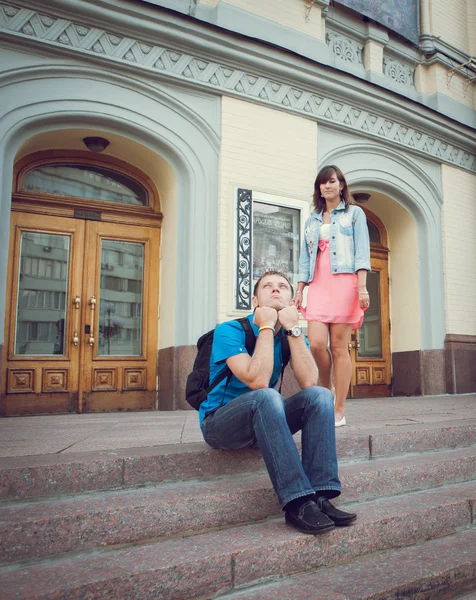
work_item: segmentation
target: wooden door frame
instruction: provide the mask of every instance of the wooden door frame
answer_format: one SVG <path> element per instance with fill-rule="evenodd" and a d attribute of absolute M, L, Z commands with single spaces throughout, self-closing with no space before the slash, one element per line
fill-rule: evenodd
<path fill-rule="evenodd" d="M 352 366 L 352 378 L 349 392 L 351 398 L 378 397 L 387 397 L 391 395 L 391 380 L 392 374 L 390 334 L 389 283 L 389 277 L 388 260 L 390 252 L 388 248 L 388 237 L 386 229 L 382 221 L 373 213 L 364 207 L 362 207 L 366 215 L 368 221 L 378 229 L 380 236 L 380 243 L 370 243 L 371 263 L 375 264 L 375 261 L 382 261 L 387 264 L 384 269 L 384 280 L 381 286 L 381 298 L 385 296 L 384 302 L 381 301 L 381 316 L 382 346 L 382 358 L 369 359 L 368 362 L 387 364 L 388 372 L 388 382 L 380 385 L 357 385 L 356 378 L 356 370 L 359 364 L 356 358 L 357 350 L 351 350 Z M 387 321 L 388 325 L 384 325 L 383 318 Z"/>

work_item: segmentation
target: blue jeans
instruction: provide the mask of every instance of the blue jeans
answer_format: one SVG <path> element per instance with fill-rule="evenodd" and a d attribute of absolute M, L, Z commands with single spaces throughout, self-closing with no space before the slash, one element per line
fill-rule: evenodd
<path fill-rule="evenodd" d="M 329 498 L 339 496 L 341 491 L 337 464 L 333 399 L 331 392 L 326 388 L 316 386 L 303 390 L 286 400 L 274 389 L 269 388 L 252 391 L 234 399 L 206 417 L 202 424 L 202 431 L 205 441 L 213 448 L 229 450 L 247 448 L 258 444 L 281 507 L 296 498 L 326 490 Z M 292 435 L 302 429 L 302 463 Z"/>

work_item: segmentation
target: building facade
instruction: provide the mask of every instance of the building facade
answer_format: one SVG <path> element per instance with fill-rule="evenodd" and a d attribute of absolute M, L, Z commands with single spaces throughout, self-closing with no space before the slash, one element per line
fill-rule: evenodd
<path fill-rule="evenodd" d="M 476 392 L 476 193 L 475 94 L 476 6 L 469 0 L 407 0 L 373 3 L 362 0 L 147 0 L 66 0 L 0 2 L 0 191 L 1 415 L 18 415 L 94 411 L 186 408 L 184 386 L 199 336 L 219 322 L 249 313 L 253 282 L 266 267 L 275 266 L 294 276 L 317 169 L 335 163 L 344 171 L 354 197 L 366 211 L 371 239 L 372 269 L 369 279 L 372 307 L 350 349 L 353 362 L 352 397 Z"/>

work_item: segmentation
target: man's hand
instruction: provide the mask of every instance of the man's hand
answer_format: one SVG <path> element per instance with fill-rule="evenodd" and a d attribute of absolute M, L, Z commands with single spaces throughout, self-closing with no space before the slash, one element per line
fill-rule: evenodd
<path fill-rule="evenodd" d="M 254 324 L 259 327 L 270 326 L 274 328 L 278 319 L 278 314 L 276 310 L 272 308 L 266 307 L 260 307 L 255 310 L 254 315 Z"/>
<path fill-rule="evenodd" d="M 288 306 L 277 312 L 279 321 L 284 328 L 284 329 L 288 330 L 295 326 L 299 324 L 299 314 L 296 306 Z"/>

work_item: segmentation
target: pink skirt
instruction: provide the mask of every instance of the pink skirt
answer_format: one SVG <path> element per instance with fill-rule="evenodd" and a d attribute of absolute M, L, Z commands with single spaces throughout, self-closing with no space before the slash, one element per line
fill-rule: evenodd
<path fill-rule="evenodd" d="M 309 285 L 306 308 L 301 310 L 304 317 L 307 321 L 315 321 L 325 323 L 344 323 L 353 325 L 352 329 L 356 330 L 361 327 L 365 313 L 360 306 L 357 290 L 357 275 L 352 273 L 331 274 L 329 240 L 320 240 L 319 249 L 313 278 Z"/>

